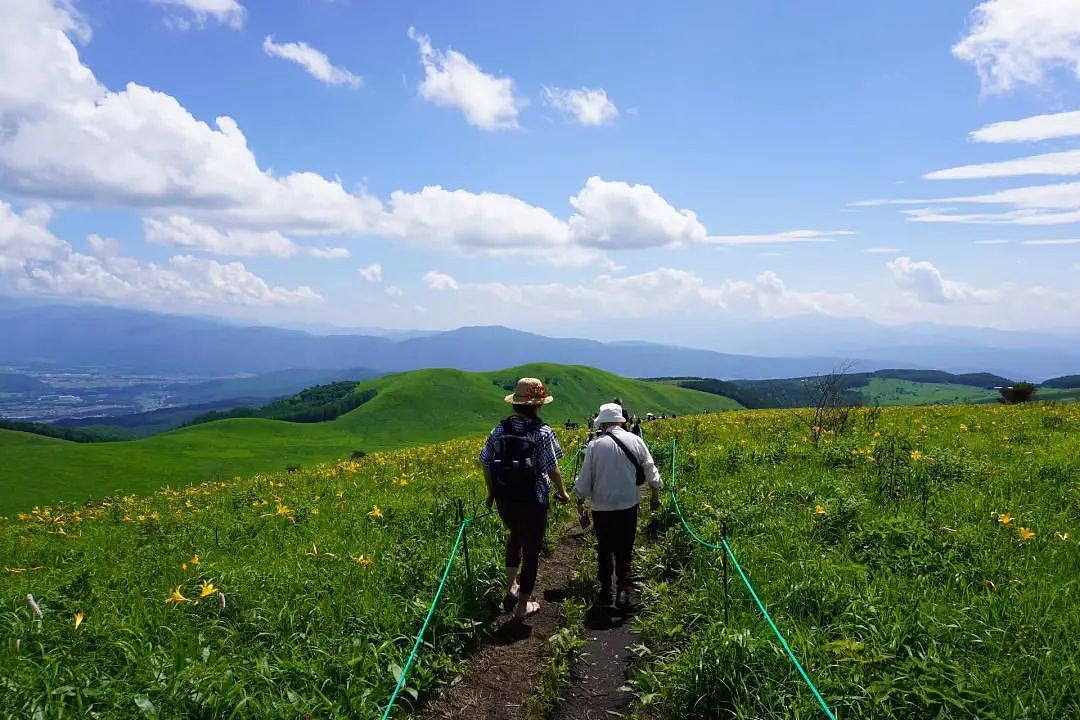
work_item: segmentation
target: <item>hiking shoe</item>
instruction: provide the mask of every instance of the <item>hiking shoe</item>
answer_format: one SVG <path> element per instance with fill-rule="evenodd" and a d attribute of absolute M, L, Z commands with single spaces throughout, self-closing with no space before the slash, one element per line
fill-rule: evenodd
<path fill-rule="evenodd" d="M 630 590 L 619 590 L 615 603 L 616 608 L 623 612 L 631 612 L 634 608 L 633 599 Z"/>

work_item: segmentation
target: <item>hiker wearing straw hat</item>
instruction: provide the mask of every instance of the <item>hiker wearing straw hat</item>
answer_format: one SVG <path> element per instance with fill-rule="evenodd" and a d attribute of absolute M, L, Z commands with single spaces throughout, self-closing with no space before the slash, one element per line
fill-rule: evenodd
<path fill-rule="evenodd" d="M 652 455 L 643 439 L 624 429 L 625 417 L 622 407 L 615 403 L 601 405 L 597 419 L 600 433 L 588 446 L 580 473 L 575 481 L 574 490 L 580 512 L 584 512 L 584 504 L 587 499 L 591 500 L 593 522 L 596 534 L 599 591 L 596 605 L 607 606 L 612 605 L 612 574 L 616 578 L 617 596 L 614 604 L 624 612 L 632 608 L 632 558 L 641 493 L 646 485 L 650 488 L 650 508 L 655 511 L 659 506 L 659 491 L 663 485 Z"/>
<path fill-rule="evenodd" d="M 487 508 L 495 505 L 508 533 L 505 557 L 507 591 L 503 606 L 508 610 L 513 607 L 514 618 L 523 618 L 539 611 L 539 603 L 532 600 L 538 569 L 541 546 L 546 529 L 550 494 L 554 483 L 557 501 L 570 501 L 558 466 L 563 452 L 553 431 L 539 418 L 539 409 L 554 400 L 540 379 L 522 377 L 505 401 L 512 405 L 514 414 L 501 422 L 492 430 L 479 457 L 488 489 Z"/>

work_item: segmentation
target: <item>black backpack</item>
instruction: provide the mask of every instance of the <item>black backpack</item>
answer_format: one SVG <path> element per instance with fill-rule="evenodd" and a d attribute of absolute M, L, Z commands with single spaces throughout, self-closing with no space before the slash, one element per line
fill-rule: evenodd
<path fill-rule="evenodd" d="M 515 429 L 513 418 L 508 418 L 501 423 L 502 433 L 493 440 L 494 448 L 491 472 L 493 496 L 497 499 L 524 501 L 537 501 L 536 488 L 539 477 L 535 459 L 537 444 L 529 435 L 544 426 L 543 422 L 534 421 L 526 423 L 524 429 L 520 432 Z"/>

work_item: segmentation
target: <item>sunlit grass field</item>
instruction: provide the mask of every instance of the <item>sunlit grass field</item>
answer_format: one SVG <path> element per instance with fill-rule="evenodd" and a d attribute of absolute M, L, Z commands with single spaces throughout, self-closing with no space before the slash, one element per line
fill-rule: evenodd
<path fill-rule="evenodd" d="M 184 428 L 142 440 L 104 443 L 72 443 L 0 429 L 0 515 L 60 501 L 82 502 L 88 498 L 120 493 L 147 493 L 167 484 L 177 486 L 261 472 L 277 472 L 291 465 L 307 465 L 350 456 L 354 450 L 373 452 L 438 442 L 489 430 L 499 417 L 509 412 L 502 397 L 520 376 L 543 377 L 558 401 L 545 409 L 545 420 L 557 426 L 569 419 L 582 424 L 601 402 L 619 395 L 633 412 L 696 413 L 740 408 L 732 399 L 662 384 L 637 381 L 587 367 L 537 363 L 496 372 L 476 373 L 446 369 L 424 370 L 385 376 L 357 384 L 356 392 L 375 391 L 374 399 L 330 422 L 302 423 L 262 419 L 229 419 Z"/>
<path fill-rule="evenodd" d="M 1080 718 L 1080 406 L 963 406 L 859 411 L 848 430 L 824 433 L 816 445 L 803 413 L 779 411 L 719 415 L 666 425 L 652 440 L 658 456 L 670 463 L 670 439 L 679 436 L 676 464 L 680 498 L 691 525 L 707 540 L 717 542 L 726 519 L 733 549 L 800 660 L 840 718 Z M 695 544 L 670 511 L 663 518 L 658 541 L 642 555 L 648 577 L 640 663 L 634 682 L 642 712 L 649 717 L 824 718 L 824 714 L 775 640 L 732 568 L 730 583 L 731 622 L 724 626 L 720 554 Z"/>
<path fill-rule="evenodd" d="M 688 519 L 705 538 L 715 541 L 726 518 L 734 550 L 800 659 L 840 718 L 1070 718 L 1080 711 L 1080 547 L 1080 405 L 984 406 L 859 410 L 850 429 L 834 434 L 825 428 L 817 445 L 801 411 L 754 411 L 681 418 L 647 425 L 648 438 L 664 468 L 671 462 L 670 441 L 678 437 L 677 482 Z M 0 717 L 225 718 L 378 718 L 420 625 L 457 529 L 455 495 L 475 512 L 483 495 L 475 460 L 482 436 L 282 472 L 33 511 L 0 520 Z M 638 666 L 633 678 L 637 713 L 644 718 L 725 717 L 759 718 L 824 717 L 732 573 L 730 626 L 724 626 L 720 557 L 694 543 L 680 526 L 668 496 L 638 563 L 644 582 Z M 408 717 L 413 702 L 448 672 L 468 648 L 474 622 L 488 616 L 500 592 L 502 530 L 490 516 L 469 529 L 477 602 L 471 605 L 463 565 L 456 567 L 396 717 Z M 581 437 L 564 437 L 570 450 Z"/>
<path fill-rule="evenodd" d="M 440 445 L 324 464 L 301 472 L 272 474 L 159 491 L 148 497 L 115 497 L 86 505 L 40 508 L 0 521 L 0 718 L 106 717 L 111 718 L 372 718 L 384 706 L 423 617 L 459 524 L 454 496 L 464 499 L 467 514 L 482 508 L 483 487 L 475 462 L 482 436 Z M 410 677 L 399 717 L 404 717 L 418 689 L 430 687 L 472 637 L 472 619 L 485 616 L 499 594 L 501 530 L 491 516 L 470 526 L 468 539 L 474 560 L 476 604 L 470 604 L 463 570 L 453 574 L 421 657 Z"/>

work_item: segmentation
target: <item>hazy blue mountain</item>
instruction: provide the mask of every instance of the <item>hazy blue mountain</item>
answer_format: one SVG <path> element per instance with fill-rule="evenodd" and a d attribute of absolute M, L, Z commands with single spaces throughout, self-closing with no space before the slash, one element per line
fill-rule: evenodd
<path fill-rule="evenodd" d="M 1025 333 L 928 325 L 885 326 L 859 319 L 799 318 L 715 328 L 712 335 L 700 339 L 723 352 L 640 341 L 607 343 L 584 339 L 551 338 L 501 327 L 468 327 L 442 333 L 402 332 L 389 337 L 353 334 L 316 335 L 308 332 L 266 326 L 248 327 L 205 319 L 93 306 L 0 305 L 0 365 L 115 368 L 186 375 L 262 374 L 297 368 L 320 370 L 363 367 L 381 373 L 433 367 L 450 367 L 481 372 L 531 362 L 585 364 L 628 376 L 687 376 L 752 379 L 806 376 L 834 370 L 846 360 L 855 361 L 855 370 L 868 371 L 899 366 L 955 372 L 987 372 L 1035 381 L 1080 371 L 1080 333 Z M 248 396 L 253 393 L 241 391 L 229 395 Z"/>

